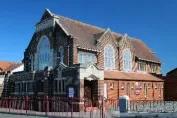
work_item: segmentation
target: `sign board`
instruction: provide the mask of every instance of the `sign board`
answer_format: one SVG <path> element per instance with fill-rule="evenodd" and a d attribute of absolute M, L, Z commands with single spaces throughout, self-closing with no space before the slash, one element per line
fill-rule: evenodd
<path fill-rule="evenodd" d="M 140 94 L 140 89 L 138 88 L 135 89 L 135 94 L 138 95 Z"/>
<path fill-rule="evenodd" d="M 74 92 L 75 94 L 74 89 L 73 87 L 69 87 L 68 90 L 68 97 L 74 97 Z"/>

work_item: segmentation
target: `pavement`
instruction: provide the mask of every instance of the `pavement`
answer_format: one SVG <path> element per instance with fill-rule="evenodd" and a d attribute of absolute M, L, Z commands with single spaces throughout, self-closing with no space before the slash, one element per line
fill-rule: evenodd
<path fill-rule="evenodd" d="M 23 115 L 11 114 L 0 113 L 0 118 L 41 118 L 43 117 L 35 116 L 27 116 Z"/>

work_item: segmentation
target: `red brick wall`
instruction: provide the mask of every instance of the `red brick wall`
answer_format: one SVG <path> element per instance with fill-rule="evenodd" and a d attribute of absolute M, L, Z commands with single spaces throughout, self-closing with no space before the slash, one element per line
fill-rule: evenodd
<path fill-rule="evenodd" d="M 127 85 L 129 82 L 130 88 L 130 96 L 129 96 L 131 100 L 163 100 L 163 87 L 162 88 L 161 86 L 163 86 L 163 83 L 164 82 L 147 82 L 143 81 L 145 82 L 135 81 L 125 81 L 119 80 L 121 81 L 115 80 L 105 80 L 105 83 L 107 83 L 107 91 L 108 99 L 118 99 L 120 95 L 121 96 L 128 94 L 126 92 Z M 141 82 L 142 84 L 142 89 L 140 90 L 140 94 L 138 95 L 135 94 L 136 84 L 136 82 L 138 82 L 138 86 L 137 87 L 141 86 L 140 85 Z M 144 83 L 145 84 L 147 85 L 147 96 L 145 97 Z M 113 82 L 114 82 L 114 87 L 112 90 L 110 87 L 110 83 Z M 124 88 L 122 90 L 122 83 L 124 84 Z M 157 83 L 157 88 L 155 88 L 155 86 Z M 161 95 L 159 90 L 159 89 L 161 90 Z M 132 85 L 134 84 L 134 86 Z M 152 85 L 153 83 L 153 87 Z M 159 88 L 159 84 L 160 86 Z M 154 95 L 153 93 L 154 91 Z M 133 89 L 132 87 L 133 86 Z"/>
<path fill-rule="evenodd" d="M 109 45 L 110 43 L 111 47 L 112 45 L 115 51 L 115 69 L 118 70 L 118 52 L 117 47 L 116 43 L 117 45 L 117 40 L 115 40 L 115 38 L 109 30 L 100 40 L 97 45 L 98 45 L 99 50 L 101 51 L 98 55 L 97 63 L 99 67 L 104 68 L 104 48 L 108 43 Z"/>

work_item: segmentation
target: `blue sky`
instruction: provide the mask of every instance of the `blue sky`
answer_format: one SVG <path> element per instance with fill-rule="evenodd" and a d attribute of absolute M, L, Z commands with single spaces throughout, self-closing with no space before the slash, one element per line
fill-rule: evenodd
<path fill-rule="evenodd" d="M 156 54 L 163 62 L 162 67 L 162 71 L 164 75 L 170 70 L 177 67 L 177 7 L 177 0 L 112 0 L 49 0 L 31 0 L 27 1 L 23 0 L 1 0 L 0 7 L 0 31 L 1 37 L 0 56 L 0 60 L 12 61 L 16 61 L 20 62 L 23 58 L 23 54 L 35 30 L 35 25 L 40 19 L 46 7 L 52 11 L 52 12 L 78 20 L 84 22 L 104 28 L 109 28 L 116 32 L 122 33 L 126 33 L 130 36 L 140 39 L 148 45 Z"/>

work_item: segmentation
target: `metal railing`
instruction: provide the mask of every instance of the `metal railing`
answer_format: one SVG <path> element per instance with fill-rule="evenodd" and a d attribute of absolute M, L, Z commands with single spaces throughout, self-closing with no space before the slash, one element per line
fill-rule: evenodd
<path fill-rule="evenodd" d="M 65 117 L 72 118 L 76 117 L 89 118 L 107 118 L 111 117 L 110 114 L 112 111 L 117 110 L 118 110 L 118 100 L 96 100 L 80 99 L 76 98 L 56 97 L 47 97 L 49 96 L 41 97 L 31 97 L 25 96 L 27 97 L 6 97 L 0 98 L 0 112 L 8 112 L 20 114 L 24 114 L 43 115 L 50 116 Z"/>

